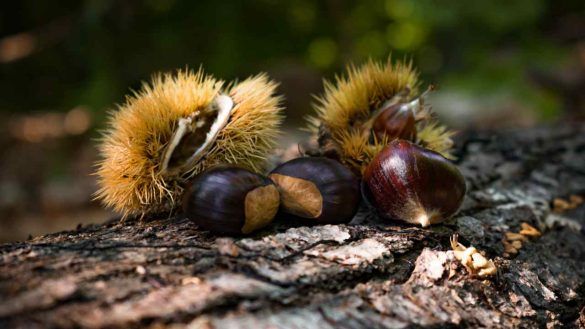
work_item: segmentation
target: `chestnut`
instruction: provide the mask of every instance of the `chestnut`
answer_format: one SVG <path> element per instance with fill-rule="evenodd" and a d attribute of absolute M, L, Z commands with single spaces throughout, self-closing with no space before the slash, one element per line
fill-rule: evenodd
<path fill-rule="evenodd" d="M 376 137 L 380 140 L 387 136 L 391 139 L 397 138 L 411 141 L 415 140 L 417 135 L 415 115 L 410 103 L 395 103 L 383 107 L 375 118 L 372 125 L 372 129 Z"/>
<path fill-rule="evenodd" d="M 281 196 L 281 208 L 283 212 L 299 217 L 312 220 L 316 223 L 322 224 L 329 223 L 346 223 L 350 221 L 357 211 L 361 198 L 358 178 L 347 168 L 337 161 L 321 157 L 297 158 L 280 165 L 271 172 L 269 176 L 277 186 Z"/>
<path fill-rule="evenodd" d="M 404 140 L 394 140 L 388 145 L 373 159 L 364 172 L 362 185 L 364 198 L 374 206 L 381 216 L 421 225 L 425 228 L 431 224 L 442 222 L 452 216 L 459 208 L 465 196 L 466 186 L 464 178 L 456 166 L 439 154 Z"/>
<path fill-rule="evenodd" d="M 280 201 L 279 193 L 273 182 L 265 177 L 242 168 L 236 167 L 220 166 L 208 170 L 194 177 L 190 185 L 185 192 L 183 202 L 184 214 L 202 228 L 216 233 L 234 235 L 247 234 L 266 226 L 272 221 L 278 210 Z"/>

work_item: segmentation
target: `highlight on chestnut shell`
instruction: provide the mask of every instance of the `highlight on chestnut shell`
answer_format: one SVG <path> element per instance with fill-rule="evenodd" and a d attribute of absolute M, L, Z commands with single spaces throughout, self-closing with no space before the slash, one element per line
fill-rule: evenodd
<path fill-rule="evenodd" d="M 402 140 L 394 140 L 377 155 L 366 169 L 363 178 L 363 190 L 364 198 L 374 205 L 379 214 L 386 218 L 400 220 L 426 227 L 444 221 L 456 213 L 464 199 L 466 186 L 464 178 L 456 166 L 447 159 L 436 152 L 425 149 L 408 141 Z"/>
<path fill-rule="evenodd" d="M 416 121 L 414 112 L 411 107 L 407 106 L 410 104 L 397 103 L 383 106 L 378 115 L 374 119 L 372 127 L 373 132 L 378 140 L 382 140 L 386 137 L 390 140 L 397 138 L 411 141 L 415 141 L 417 136 Z"/>
<path fill-rule="evenodd" d="M 239 167 L 219 166 L 208 170 L 194 177 L 184 195 L 183 208 L 185 215 L 199 226 L 214 233 L 234 235 L 247 234 L 260 229 L 271 223 L 277 213 L 280 202 L 279 192 L 273 182 L 268 178 Z"/>
<path fill-rule="evenodd" d="M 327 158 L 317 157 L 311 158 L 307 157 L 294 159 L 278 166 L 269 174 L 269 178 L 276 184 L 281 195 L 281 208 L 283 212 L 307 219 L 313 219 L 316 224 L 337 223 L 348 223 L 357 212 L 361 198 L 359 186 L 359 179 L 347 168 L 338 162 Z"/>

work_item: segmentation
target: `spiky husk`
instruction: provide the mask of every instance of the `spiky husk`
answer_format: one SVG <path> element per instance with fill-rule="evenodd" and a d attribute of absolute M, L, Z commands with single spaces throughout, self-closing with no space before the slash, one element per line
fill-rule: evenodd
<path fill-rule="evenodd" d="M 348 67 L 346 75 L 336 77 L 334 82 L 325 81 L 324 86 L 325 91 L 323 96 L 317 98 L 316 115 L 309 118 L 309 129 L 320 137 L 322 143 L 324 138 L 327 144 L 332 142 L 341 161 L 357 172 L 361 173 L 374 157 L 390 140 L 373 140 L 363 133 L 363 124 L 369 120 L 377 109 L 381 107 L 385 102 L 394 98 L 398 94 L 408 99 L 415 97 L 419 86 L 418 75 L 411 62 L 400 62 L 392 63 L 390 58 L 384 63 L 376 62 L 371 60 L 359 67 L 352 65 Z M 451 138 L 453 133 L 435 121 L 429 114 L 427 108 L 420 107 L 420 113 L 415 114 L 426 117 L 417 123 L 418 136 L 416 142 L 421 145 L 447 157 L 451 157 L 450 152 L 453 144 Z"/>
<path fill-rule="evenodd" d="M 256 171 L 262 171 L 266 157 L 275 146 L 275 140 L 282 120 L 280 97 L 274 96 L 277 85 L 262 74 L 255 76 L 224 90 L 224 82 L 205 74 L 200 70 L 196 72 L 185 70 L 174 74 L 156 75 L 150 83 L 144 83 L 140 91 L 134 93 L 111 115 L 107 129 L 103 135 L 99 149 L 103 159 L 97 164 L 97 172 L 99 189 L 95 195 L 107 206 L 126 216 L 170 211 L 178 206 L 187 179 L 211 166 L 222 163 L 235 164 Z M 232 97 L 234 105 L 230 120 L 219 134 L 213 146 L 204 157 L 192 167 L 183 172 L 171 175 L 161 173 L 161 161 L 167 145 L 176 128 L 178 120 L 204 109 L 222 92 Z"/>

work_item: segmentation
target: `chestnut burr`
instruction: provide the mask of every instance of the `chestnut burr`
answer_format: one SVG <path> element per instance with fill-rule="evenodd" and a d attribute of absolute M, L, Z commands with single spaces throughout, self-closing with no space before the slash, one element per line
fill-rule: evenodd
<path fill-rule="evenodd" d="M 404 221 L 426 227 L 432 224 L 439 223 L 451 217 L 459 208 L 465 196 L 466 186 L 464 178 L 455 165 L 439 154 L 404 140 L 394 140 L 375 157 L 366 169 L 363 178 L 363 193 L 365 198 L 374 205 L 380 215 L 386 218 Z"/>

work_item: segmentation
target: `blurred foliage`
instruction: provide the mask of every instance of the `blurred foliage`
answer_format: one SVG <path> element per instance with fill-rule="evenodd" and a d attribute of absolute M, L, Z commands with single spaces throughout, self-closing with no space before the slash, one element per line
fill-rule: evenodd
<path fill-rule="evenodd" d="M 360 62 L 367 58 L 384 59 L 391 53 L 393 57 L 411 59 L 418 66 L 425 81 L 438 82 L 442 88 L 458 90 L 475 95 L 505 95 L 519 99 L 538 110 L 542 118 L 554 116 L 561 103 L 555 95 L 544 92 L 527 81 L 526 72 L 536 68 L 555 69 L 566 61 L 574 44 L 583 39 L 582 31 L 574 32 L 570 26 L 582 26 L 585 9 L 582 0 L 477 0 L 472 2 L 452 0 L 424 0 L 310 1 L 306 0 L 202 1 L 151 0 L 143 1 L 86 0 L 82 1 L 44 1 L 23 0 L 4 3 L 0 16 L 0 112 L 27 112 L 49 110 L 67 110 L 81 105 L 89 108 L 99 117 L 130 90 L 139 88 L 141 82 L 155 72 L 203 65 L 207 71 L 225 79 L 241 78 L 259 71 L 267 71 L 279 78 L 278 72 L 291 68 L 309 76 L 332 78 L 348 62 Z M 305 103 L 297 104 L 306 113 L 310 97 Z"/>

